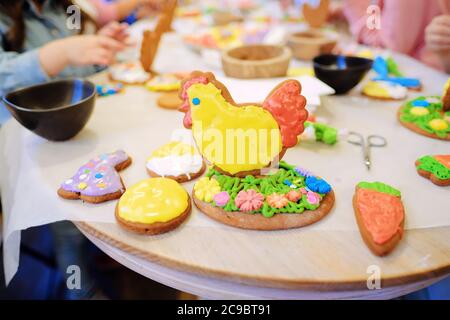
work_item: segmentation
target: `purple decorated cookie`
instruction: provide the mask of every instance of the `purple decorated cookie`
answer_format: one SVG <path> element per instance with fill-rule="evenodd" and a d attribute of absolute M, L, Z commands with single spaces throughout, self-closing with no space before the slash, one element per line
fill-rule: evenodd
<path fill-rule="evenodd" d="M 120 196 L 125 190 L 118 172 L 128 166 L 132 161 L 124 151 L 120 150 L 113 153 L 103 154 L 93 159 L 78 169 L 77 173 L 71 178 L 62 183 L 58 193 L 61 197 L 69 199 L 82 199 L 91 202 L 101 202 L 115 198 L 107 195 L 116 195 Z"/>

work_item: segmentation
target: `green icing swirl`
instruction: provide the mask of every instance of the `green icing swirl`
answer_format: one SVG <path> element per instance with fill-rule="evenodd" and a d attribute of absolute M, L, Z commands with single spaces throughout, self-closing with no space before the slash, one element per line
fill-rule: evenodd
<path fill-rule="evenodd" d="M 450 179 L 450 168 L 448 168 L 443 164 L 437 160 L 432 156 L 425 156 L 418 159 L 419 164 L 417 167 L 417 169 L 423 170 L 431 173 L 436 177 L 441 180 L 445 180 Z"/>
<path fill-rule="evenodd" d="M 295 166 L 290 165 L 283 161 L 279 162 L 279 170 L 274 174 L 259 178 L 248 174 L 245 178 L 232 177 L 224 175 L 212 168 L 206 174 L 207 177 L 216 179 L 220 186 L 222 191 L 227 191 L 230 197 L 230 201 L 222 208 L 227 212 L 240 211 L 235 204 L 235 199 L 238 193 L 242 190 L 246 191 L 252 189 L 262 194 L 266 197 L 274 193 L 281 194 L 286 194 L 293 189 L 284 183 L 285 179 L 296 185 L 297 189 L 306 188 L 305 178 L 295 171 Z M 246 213 L 253 214 L 261 214 L 265 217 L 269 218 L 278 213 L 294 213 L 298 214 L 308 210 L 315 210 L 320 206 L 320 202 L 317 204 L 310 204 L 307 200 L 307 196 L 303 195 L 301 199 L 295 203 L 290 200 L 284 208 L 273 208 L 265 201 L 259 210 L 252 211 Z M 322 200 L 324 194 L 319 194 Z M 215 206 L 215 202 L 210 203 Z"/>
<path fill-rule="evenodd" d="M 360 182 L 357 186 L 358 188 L 365 189 L 373 190 L 379 192 L 391 195 L 397 197 L 401 197 L 401 195 L 400 191 L 386 184 L 379 182 L 371 182 L 373 183 L 367 182 Z"/>
<path fill-rule="evenodd" d="M 415 101 L 420 100 L 426 100 L 426 97 L 420 97 L 410 101 L 404 107 L 400 116 L 400 120 L 404 122 L 411 123 L 416 125 L 423 130 L 431 134 L 435 134 L 439 137 L 444 138 L 450 133 L 450 123 L 447 122 L 449 125 L 447 129 L 443 130 L 434 130 L 429 126 L 429 122 L 434 119 L 441 119 L 445 120 L 443 113 L 443 108 L 442 103 L 432 103 L 427 107 L 426 107 L 429 112 L 429 114 L 421 116 L 417 116 L 410 113 L 410 111 L 414 106 L 411 104 Z M 439 97 L 432 97 L 435 98 L 441 98 Z"/>

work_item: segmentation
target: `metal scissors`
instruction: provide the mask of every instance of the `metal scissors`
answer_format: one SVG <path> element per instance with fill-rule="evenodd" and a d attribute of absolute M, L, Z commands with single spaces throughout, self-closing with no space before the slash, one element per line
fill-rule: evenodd
<path fill-rule="evenodd" d="M 370 170 L 371 166 L 370 148 L 374 147 L 384 147 L 387 145 L 387 141 L 384 137 L 377 135 L 370 135 L 365 139 L 363 135 L 359 133 L 355 132 L 349 132 L 347 141 L 352 144 L 360 146 L 362 147 L 364 158 L 364 162 L 368 170 Z"/>

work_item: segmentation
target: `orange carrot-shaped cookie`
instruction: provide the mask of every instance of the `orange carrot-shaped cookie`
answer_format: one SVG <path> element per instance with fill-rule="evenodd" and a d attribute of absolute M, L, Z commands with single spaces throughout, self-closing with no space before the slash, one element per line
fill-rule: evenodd
<path fill-rule="evenodd" d="M 363 239 L 367 245 L 375 255 L 384 256 L 393 250 L 402 237 L 405 214 L 400 192 L 396 189 L 390 186 L 380 182 L 361 182 L 357 185 L 353 201 L 353 205 L 357 222 Z"/>

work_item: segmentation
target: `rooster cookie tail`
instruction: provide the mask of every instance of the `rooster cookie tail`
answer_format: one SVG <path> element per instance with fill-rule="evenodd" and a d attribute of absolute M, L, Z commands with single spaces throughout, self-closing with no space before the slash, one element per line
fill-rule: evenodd
<path fill-rule="evenodd" d="M 288 80 L 281 84 L 272 91 L 263 103 L 263 108 L 269 111 L 275 119 L 280 127 L 283 146 L 287 148 L 292 147 L 297 144 L 297 138 L 304 130 L 304 123 L 308 117 L 308 111 L 305 109 L 306 101 L 305 97 L 301 95 L 301 84 L 295 80 Z"/>

